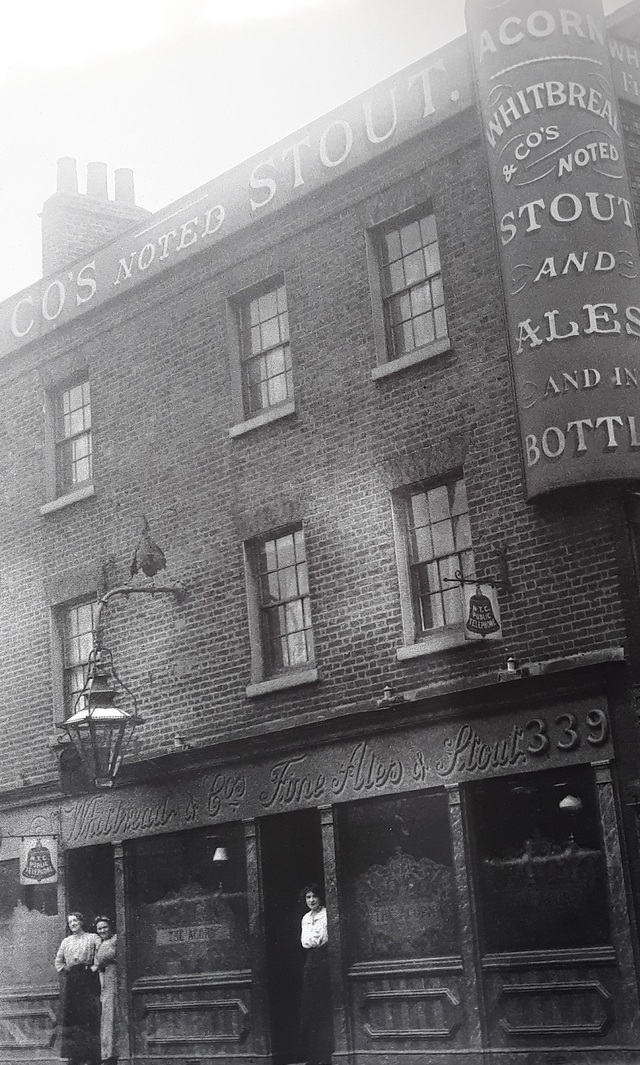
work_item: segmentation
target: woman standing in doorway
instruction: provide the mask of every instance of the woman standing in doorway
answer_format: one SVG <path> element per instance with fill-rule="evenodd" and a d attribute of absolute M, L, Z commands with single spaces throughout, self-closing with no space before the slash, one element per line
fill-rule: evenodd
<path fill-rule="evenodd" d="M 305 952 L 301 1003 L 300 1051 L 302 1060 L 311 1065 L 330 1065 L 333 1048 L 333 1031 L 328 942 L 327 915 L 322 889 L 316 884 L 309 884 L 302 891 L 308 910 L 302 919 L 301 942 Z"/>
<path fill-rule="evenodd" d="M 62 1037 L 61 1056 L 69 1059 L 69 1065 L 100 1065 L 99 1039 L 100 1011 L 98 978 L 93 968 L 97 948 L 101 941 L 97 934 L 85 931 L 85 920 L 82 914 L 76 911 L 69 914 L 67 920 L 70 934 L 63 939 L 55 958 L 56 971 L 65 976 L 62 998 Z"/>
<path fill-rule="evenodd" d="M 116 968 L 117 946 L 117 937 L 113 930 L 111 922 L 107 917 L 101 916 L 96 919 L 96 931 L 101 940 L 95 954 L 94 969 L 100 975 L 100 997 L 101 1011 L 100 1028 L 101 1058 L 103 1063 L 114 1065 L 117 1061 L 116 1028 L 117 994 L 117 972 Z"/>

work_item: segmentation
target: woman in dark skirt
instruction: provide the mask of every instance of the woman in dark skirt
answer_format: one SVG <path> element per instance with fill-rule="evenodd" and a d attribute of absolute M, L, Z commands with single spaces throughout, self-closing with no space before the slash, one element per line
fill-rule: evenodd
<path fill-rule="evenodd" d="M 309 911 L 302 918 L 301 941 L 305 954 L 301 1001 L 300 1049 L 301 1059 L 311 1065 L 330 1065 L 333 1048 L 333 1031 L 327 923 L 327 916 L 322 889 L 316 884 L 308 884 L 304 890 L 304 899 Z"/>
<path fill-rule="evenodd" d="M 63 939 L 55 959 L 55 967 L 58 973 L 65 975 L 62 993 L 62 1031 L 61 1056 L 69 1060 L 70 1065 L 100 1065 L 100 987 L 98 974 L 93 969 L 96 950 L 101 941 L 99 935 L 84 931 L 84 918 L 81 913 L 73 912 L 68 915 L 67 923 L 71 934 Z"/>

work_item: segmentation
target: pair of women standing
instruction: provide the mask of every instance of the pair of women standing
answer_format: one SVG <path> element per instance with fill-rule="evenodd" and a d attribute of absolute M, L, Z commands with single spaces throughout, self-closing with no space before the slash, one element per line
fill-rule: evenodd
<path fill-rule="evenodd" d="M 55 969 L 65 976 L 62 1005 L 62 1057 L 68 1058 L 70 1065 L 97 1065 L 101 1062 L 113 1064 L 118 1059 L 115 1044 L 116 979 L 116 937 L 107 918 L 99 917 L 96 922 L 97 933 L 85 932 L 85 921 L 82 913 L 75 912 L 68 914 L 68 926 L 71 934 L 63 939 L 56 956 Z"/>

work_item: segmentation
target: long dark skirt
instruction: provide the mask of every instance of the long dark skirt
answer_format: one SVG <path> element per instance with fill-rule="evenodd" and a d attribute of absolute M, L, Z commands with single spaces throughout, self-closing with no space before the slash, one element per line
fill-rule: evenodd
<path fill-rule="evenodd" d="M 63 990 L 61 1056 L 69 1059 L 72 1065 L 99 1065 L 101 1059 L 100 1052 L 100 987 L 98 975 L 82 964 L 71 968 L 65 975 Z"/>
<path fill-rule="evenodd" d="M 328 945 L 306 949 L 301 1000 L 300 1050 L 301 1060 L 318 1065 L 330 1063 L 334 1044 Z"/>

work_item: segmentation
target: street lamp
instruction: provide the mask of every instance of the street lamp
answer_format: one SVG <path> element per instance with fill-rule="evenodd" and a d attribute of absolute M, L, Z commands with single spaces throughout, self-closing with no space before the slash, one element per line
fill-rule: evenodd
<path fill-rule="evenodd" d="M 137 727 L 144 724 L 144 719 L 138 715 L 135 697 L 115 673 L 111 651 L 101 646 L 102 638 L 101 619 L 102 613 L 113 597 L 120 595 L 127 597 L 132 594 L 171 594 L 178 601 L 185 597 L 185 588 L 161 586 L 135 587 L 124 585 L 110 590 L 98 600 L 93 636 L 94 647 L 89 656 L 86 682 L 76 701 L 72 715 L 58 725 L 72 742 L 86 775 L 99 789 L 112 787 L 127 748 Z M 116 693 L 112 684 L 112 675 L 131 698 L 134 708 L 132 713 L 116 705 Z"/>
<path fill-rule="evenodd" d="M 115 706 L 116 693 L 111 683 L 110 673 L 114 673 L 112 656 L 109 650 L 102 648 L 92 650 L 89 656 L 87 678 L 85 684 L 76 701 L 74 713 L 59 725 L 70 738 L 88 777 L 94 780 L 96 787 L 105 788 L 112 786 L 136 727 L 145 723 L 144 719 L 137 714 L 137 706 L 133 713 Z M 136 706 L 135 697 L 129 692 L 133 701 Z"/>

